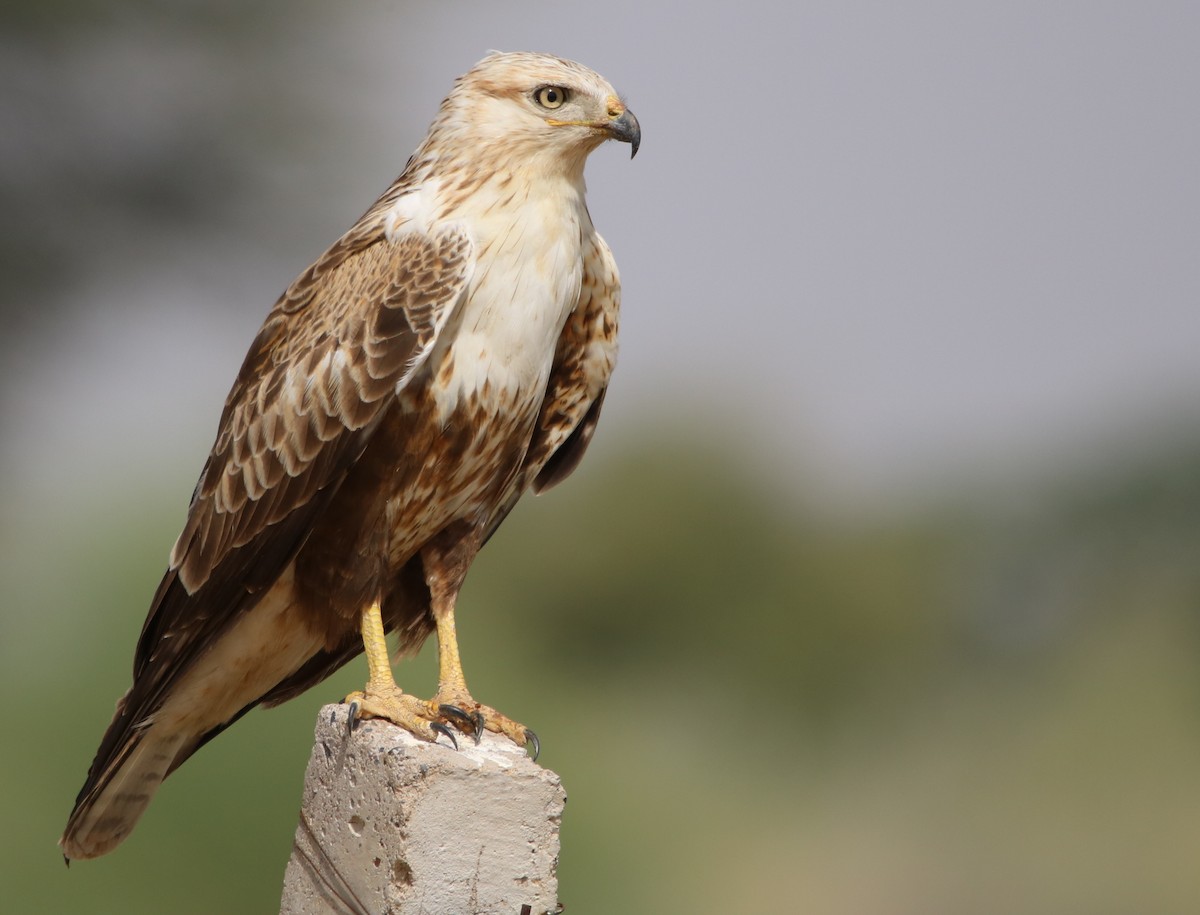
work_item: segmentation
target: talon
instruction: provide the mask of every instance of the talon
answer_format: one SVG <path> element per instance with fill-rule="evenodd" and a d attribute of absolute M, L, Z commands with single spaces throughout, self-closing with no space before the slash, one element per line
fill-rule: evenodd
<path fill-rule="evenodd" d="M 456 738 L 453 732 L 445 725 L 440 722 L 434 722 L 430 723 L 430 729 L 437 734 L 443 735 L 450 739 L 455 749 L 458 750 L 458 746 Z"/>
<path fill-rule="evenodd" d="M 476 715 L 469 714 L 458 706 L 450 704 L 440 704 L 437 709 L 442 716 L 453 721 L 461 732 L 471 734 L 477 734 Z"/>
<path fill-rule="evenodd" d="M 360 707 L 358 700 L 352 700 L 349 704 L 349 712 L 347 726 L 347 731 L 350 735 L 356 730 L 358 723 L 358 714 Z"/>
<path fill-rule="evenodd" d="M 540 742 L 536 734 L 530 728 L 525 728 L 524 733 L 527 744 L 532 744 L 533 749 L 532 758 L 535 763 L 540 753 Z"/>
<path fill-rule="evenodd" d="M 485 728 L 485 720 L 482 712 L 476 711 L 471 716 L 472 722 L 474 726 L 474 741 L 476 745 L 480 745 L 482 734 Z"/>

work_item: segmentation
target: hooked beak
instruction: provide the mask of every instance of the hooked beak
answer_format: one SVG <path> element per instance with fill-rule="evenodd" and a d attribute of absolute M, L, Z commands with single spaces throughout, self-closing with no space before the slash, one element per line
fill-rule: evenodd
<path fill-rule="evenodd" d="M 609 138 L 631 144 L 631 158 L 635 157 L 639 148 L 641 136 L 640 125 L 637 119 L 616 96 L 609 96 L 607 117 L 595 120 L 560 120 L 552 118 L 544 118 L 547 124 L 554 127 L 564 127 L 571 126 L 586 127 L 606 133 Z"/>
<path fill-rule="evenodd" d="M 607 123 L 606 128 L 612 138 L 622 142 L 631 143 L 631 159 L 636 155 L 640 145 L 641 134 L 640 125 L 636 117 L 630 110 L 624 109 L 619 117 L 611 120 Z"/>

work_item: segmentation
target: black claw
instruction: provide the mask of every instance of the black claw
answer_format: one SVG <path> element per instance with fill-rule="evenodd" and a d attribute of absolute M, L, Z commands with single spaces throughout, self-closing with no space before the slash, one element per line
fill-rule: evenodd
<path fill-rule="evenodd" d="M 349 713 L 347 725 L 348 733 L 352 733 L 356 730 L 358 723 L 358 714 L 360 707 L 357 700 L 349 702 Z"/>
<path fill-rule="evenodd" d="M 481 712 L 477 711 L 471 716 L 474 727 L 474 740 L 476 745 L 480 745 L 482 734 L 485 728 L 485 719 Z"/>
<path fill-rule="evenodd" d="M 530 729 L 526 728 L 525 733 L 526 743 L 531 744 L 533 748 L 532 759 L 535 763 L 540 753 L 540 742 L 536 734 Z"/>
<path fill-rule="evenodd" d="M 477 733 L 476 722 L 476 717 L 479 713 L 470 714 L 458 706 L 447 704 L 440 704 L 438 708 L 440 714 L 453 722 L 460 731 L 467 734 L 473 734 Z"/>
<path fill-rule="evenodd" d="M 456 738 L 453 732 L 445 725 L 440 722 L 435 721 L 430 724 L 431 730 L 438 734 L 443 735 L 450 739 L 455 749 L 458 750 L 458 746 Z"/>

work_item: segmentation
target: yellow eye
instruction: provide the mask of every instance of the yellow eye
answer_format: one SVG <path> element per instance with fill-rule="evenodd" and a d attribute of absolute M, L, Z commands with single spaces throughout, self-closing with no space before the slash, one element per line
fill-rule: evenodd
<path fill-rule="evenodd" d="M 547 109 L 556 109 L 562 106 L 568 97 L 568 93 L 566 89 L 558 86 L 545 86 L 535 90 L 534 97 L 538 104 Z"/>

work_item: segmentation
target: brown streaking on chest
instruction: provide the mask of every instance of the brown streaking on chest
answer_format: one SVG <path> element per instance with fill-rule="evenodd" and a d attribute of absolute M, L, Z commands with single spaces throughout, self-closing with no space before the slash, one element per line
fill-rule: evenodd
<path fill-rule="evenodd" d="M 296 592 L 306 623 L 332 647 L 357 629 L 360 610 L 379 597 L 387 604 L 390 590 L 403 586 L 403 569 L 430 539 L 452 522 L 464 521 L 485 527 L 493 511 L 511 493 L 531 438 L 541 397 L 497 397 L 492 389 L 489 397 L 463 397 L 443 423 L 428 381 L 388 408 L 368 447 L 317 522 L 295 561 Z M 394 625 L 406 625 L 412 621 L 396 619 Z"/>

